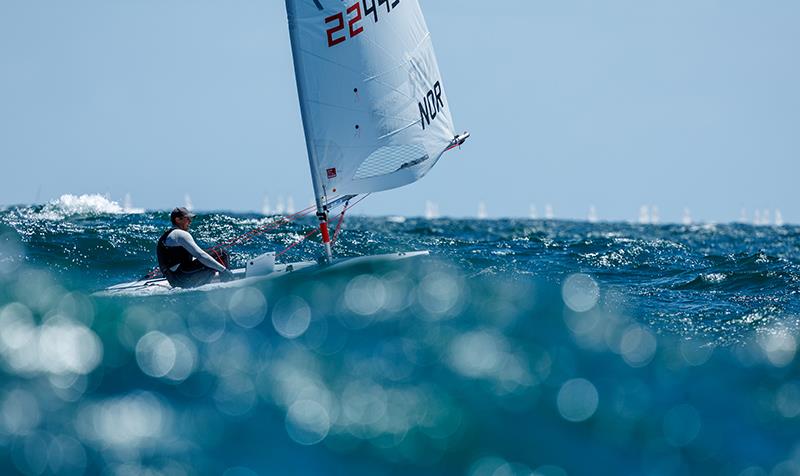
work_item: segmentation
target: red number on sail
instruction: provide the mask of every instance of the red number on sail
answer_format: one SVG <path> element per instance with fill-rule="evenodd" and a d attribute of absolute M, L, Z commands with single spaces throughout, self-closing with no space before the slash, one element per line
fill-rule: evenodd
<path fill-rule="evenodd" d="M 347 9 L 347 13 L 350 14 L 355 11 L 357 15 L 349 20 L 349 26 L 350 34 L 351 38 L 363 32 L 364 28 L 362 27 L 355 28 L 355 26 L 362 18 L 361 6 L 359 2 L 357 2 Z"/>
<path fill-rule="evenodd" d="M 341 12 L 325 19 L 325 23 L 327 24 L 335 21 L 337 24 L 327 30 L 328 47 L 331 47 L 343 42 L 347 39 L 345 35 L 335 38 L 334 39 L 334 35 L 344 29 L 344 18 Z"/>

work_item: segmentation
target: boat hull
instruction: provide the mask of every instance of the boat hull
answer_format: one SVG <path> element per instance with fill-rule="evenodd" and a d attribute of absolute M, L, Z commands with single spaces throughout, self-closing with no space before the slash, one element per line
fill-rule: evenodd
<path fill-rule="evenodd" d="M 348 269 L 346 268 L 391 262 L 429 255 L 429 251 L 414 251 L 344 258 L 339 258 L 330 263 L 319 263 L 315 261 L 303 261 L 280 264 L 275 264 L 271 272 L 256 276 L 248 276 L 246 268 L 232 270 L 235 279 L 227 282 L 221 282 L 216 279 L 205 285 L 193 288 L 174 288 L 163 278 L 144 279 L 115 285 L 94 293 L 95 296 L 142 296 L 166 294 L 189 292 L 205 292 L 213 290 L 246 286 L 259 282 L 283 277 L 300 272 L 305 273 Z"/>

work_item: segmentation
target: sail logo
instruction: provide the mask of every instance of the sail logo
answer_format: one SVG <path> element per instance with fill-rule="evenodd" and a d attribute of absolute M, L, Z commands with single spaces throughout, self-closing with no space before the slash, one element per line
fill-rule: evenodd
<path fill-rule="evenodd" d="M 418 104 L 420 113 L 420 122 L 424 131 L 437 116 L 445 106 L 442 96 L 442 91 L 440 82 L 438 80 Z"/>

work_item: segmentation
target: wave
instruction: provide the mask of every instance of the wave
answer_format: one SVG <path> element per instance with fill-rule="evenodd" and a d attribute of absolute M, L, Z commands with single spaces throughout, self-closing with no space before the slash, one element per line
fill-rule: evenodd
<path fill-rule="evenodd" d="M 64 194 L 57 199 L 50 201 L 38 210 L 33 213 L 31 218 L 35 218 L 47 220 L 60 220 L 68 217 L 77 216 L 117 215 L 126 214 L 140 214 L 144 213 L 144 209 L 122 206 L 117 202 L 112 200 L 106 196 L 98 194 L 84 194 L 80 195 Z"/>

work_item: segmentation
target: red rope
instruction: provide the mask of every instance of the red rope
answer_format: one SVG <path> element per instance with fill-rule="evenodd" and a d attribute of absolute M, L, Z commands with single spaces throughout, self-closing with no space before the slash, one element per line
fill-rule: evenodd
<path fill-rule="evenodd" d="M 291 249 L 295 247 L 313 235 L 319 232 L 319 229 L 315 229 L 307 234 L 299 240 L 292 244 L 288 247 L 281 251 L 280 253 L 276 254 L 275 258 L 277 258 L 283 255 Z"/>
<path fill-rule="evenodd" d="M 331 241 L 331 245 L 332 247 L 335 243 L 339 234 L 341 225 L 343 224 L 344 218 L 349 205 L 349 200 L 345 205 L 339 217 L 339 219 L 335 228 L 333 237 Z"/>
<path fill-rule="evenodd" d="M 339 220 L 337 224 L 335 229 L 334 234 L 331 245 L 333 246 L 335 243 L 337 238 L 340 231 L 340 228 L 343 223 L 346 211 L 353 208 L 370 195 L 371 194 L 366 194 L 355 202 L 352 206 L 349 205 L 349 201 L 345 203 L 345 205 L 339 217 Z"/>
<path fill-rule="evenodd" d="M 294 214 L 290 215 L 258 228 L 256 228 L 244 234 L 238 236 L 226 242 L 219 243 L 210 249 L 214 250 L 221 247 L 226 247 L 241 244 L 267 232 L 276 229 L 301 217 L 306 215 L 315 208 L 315 206 L 311 206 Z"/>

